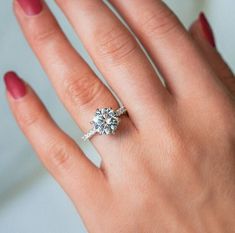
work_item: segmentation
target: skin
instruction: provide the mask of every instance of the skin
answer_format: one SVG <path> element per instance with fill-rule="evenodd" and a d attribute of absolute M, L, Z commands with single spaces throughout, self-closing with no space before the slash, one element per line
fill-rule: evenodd
<path fill-rule="evenodd" d="M 68 18 L 96 65 L 128 110 L 129 115 L 123 117 L 118 131 L 115 136 L 95 136 L 91 140 L 102 158 L 102 164 L 99 169 L 89 161 L 75 142 L 59 129 L 31 88 L 27 85 L 27 95 L 16 101 L 8 94 L 8 99 L 13 112 L 21 128 L 44 164 L 70 197 L 82 217 L 89 232 L 96 233 L 125 232 L 132 233 L 159 233 L 163 232 L 198 233 L 235 232 L 235 105 L 234 101 L 235 91 L 234 76 L 217 51 L 207 42 L 198 19 L 192 26 L 189 32 L 185 30 L 177 18 L 161 1 L 143 0 L 115 0 L 111 1 L 123 16 L 144 46 L 164 79 L 166 85 L 164 86 L 148 60 L 132 36 L 110 11 L 102 1 L 94 0 L 56 0 L 58 5 Z M 18 3 L 14 1 L 14 9 L 25 36 L 49 77 L 58 95 L 81 129 L 87 131 L 96 108 L 109 106 L 116 109 L 118 105 L 114 97 L 72 47 L 69 43 L 45 4 L 42 12 L 35 16 L 26 16 Z"/>

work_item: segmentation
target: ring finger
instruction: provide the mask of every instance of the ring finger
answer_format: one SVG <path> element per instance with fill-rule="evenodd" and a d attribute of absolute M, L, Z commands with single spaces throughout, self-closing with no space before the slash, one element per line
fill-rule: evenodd
<path fill-rule="evenodd" d="M 160 117 L 165 114 L 166 105 L 167 101 L 171 100 L 169 93 L 165 89 L 155 71 L 133 36 L 110 10 L 103 1 L 97 0 L 73 0 L 69 1 L 55 0 L 70 21 L 82 42 L 101 72 L 105 77 L 119 97 L 128 109 L 129 115 L 139 130 L 145 122 L 146 115 L 151 116 L 153 108 L 157 105 L 158 116 Z"/>

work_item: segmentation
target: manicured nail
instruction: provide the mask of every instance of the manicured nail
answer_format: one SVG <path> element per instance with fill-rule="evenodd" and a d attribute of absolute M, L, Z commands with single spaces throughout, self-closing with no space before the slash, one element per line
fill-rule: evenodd
<path fill-rule="evenodd" d="M 206 39 L 210 44 L 211 46 L 215 48 L 216 46 L 214 34 L 212 29 L 204 13 L 202 12 L 201 11 L 199 18 L 202 28 L 203 31 Z"/>
<path fill-rule="evenodd" d="M 39 14 L 42 10 L 43 6 L 42 4 L 42 0 L 17 0 L 20 5 L 24 11 L 27 15 L 31 16 Z"/>
<path fill-rule="evenodd" d="M 26 86 L 24 82 L 24 81 L 21 80 L 16 73 L 11 71 L 5 74 L 4 79 L 7 90 L 11 95 L 14 99 L 19 99 L 25 96 L 26 94 Z"/>

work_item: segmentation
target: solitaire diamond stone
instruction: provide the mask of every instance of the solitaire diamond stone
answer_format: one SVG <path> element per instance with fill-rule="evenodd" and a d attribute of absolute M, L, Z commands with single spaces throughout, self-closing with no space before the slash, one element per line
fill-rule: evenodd
<path fill-rule="evenodd" d="M 97 109 L 94 117 L 91 123 L 92 124 L 94 125 L 94 129 L 100 134 L 102 135 L 106 134 L 107 135 L 114 134 L 117 129 L 118 126 L 120 121 L 118 117 L 116 112 L 111 108 L 104 108 L 100 109 Z"/>
<path fill-rule="evenodd" d="M 127 113 L 127 109 L 123 106 L 122 106 L 115 111 L 111 108 L 105 108 L 97 109 L 95 113 L 95 115 L 92 121 L 90 122 L 93 126 L 87 133 L 82 136 L 82 139 L 85 141 L 89 139 L 95 135 L 97 133 L 99 133 L 101 135 L 106 135 L 115 134 L 116 131 L 120 122 L 120 116 Z"/>

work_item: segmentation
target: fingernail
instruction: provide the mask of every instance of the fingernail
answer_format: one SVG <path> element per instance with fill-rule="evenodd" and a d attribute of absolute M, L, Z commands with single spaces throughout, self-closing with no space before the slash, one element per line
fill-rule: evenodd
<path fill-rule="evenodd" d="M 24 82 L 24 81 L 21 80 L 16 73 L 11 71 L 5 74 L 4 79 L 7 90 L 11 95 L 14 99 L 19 99 L 25 96 L 26 94 L 26 86 Z"/>
<path fill-rule="evenodd" d="M 31 16 L 39 14 L 42 10 L 43 6 L 42 4 L 42 0 L 17 0 L 20 5 L 24 11 L 27 15 Z"/>
<path fill-rule="evenodd" d="M 214 34 L 212 29 L 204 13 L 202 12 L 201 11 L 199 18 L 202 28 L 203 31 L 206 39 L 210 44 L 211 46 L 215 48 L 216 46 Z"/>

